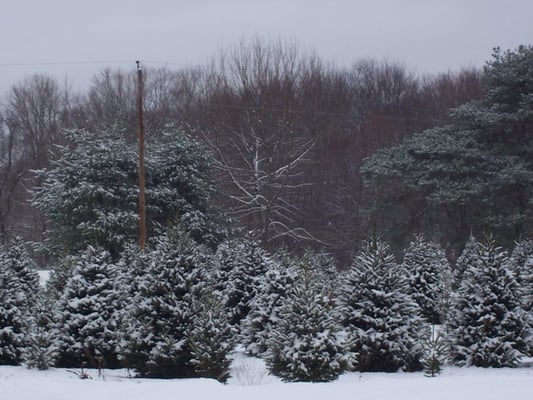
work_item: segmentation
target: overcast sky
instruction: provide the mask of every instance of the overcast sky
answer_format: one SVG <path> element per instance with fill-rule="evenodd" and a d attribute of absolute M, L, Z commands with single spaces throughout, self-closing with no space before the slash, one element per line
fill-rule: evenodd
<path fill-rule="evenodd" d="M 533 44 L 533 0 L 143 0 L 1 0 L 0 31 L 0 93 L 4 94 L 10 86 L 32 73 L 48 72 L 62 80 L 66 78 L 76 87 L 83 88 L 88 84 L 91 76 L 107 66 L 127 69 L 135 67 L 134 61 L 139 58 L 147 66 L 167 65 L 172 68 L 205 63 L 222 48 L 228 48 L 243 39 L 259 37 L 265 39 L 285 38 L 317 53 L 323 59 L 344 67 L 361 58 L 386 59 L 404 64 L 417 73 L 440 72 L 473 66 L 481 66 L 490 58 L 493 47 L 514 48 L 521 44 Z"/>

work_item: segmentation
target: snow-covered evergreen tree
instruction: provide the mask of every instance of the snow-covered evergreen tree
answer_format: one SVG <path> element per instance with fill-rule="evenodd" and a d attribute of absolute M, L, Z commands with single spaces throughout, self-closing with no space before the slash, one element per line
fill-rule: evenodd
<path fill-rule="evenodd" d="M 36 368 L 40 370 L 45 370 L 55 365 L 57 360 L 58 353 L 55 344 L 55 337 L 53 315 L 54 317 L 54 299 L 48 296 L 47 292 L 41 292 L 36 301 L 32 315 L 31 322 L 26 333 L 27 343 L 23 353 L 23 361 L 28 368 Z"/>
<path fill-rule="evenodd" d="M 117 343 L 119 313 L 123 307 L 123 300 L 118 290 L 117 279 L 118 271 L 108 251 L 90 247 L 79 256 L 74 266 L 72 274 L 66 283 L 63 293 L 57 302 L 56 331 L 56 338 L 55 345 L 58 350 L 57 365 L 63 367 L 79 367 L 85 365 L 96 367 L 99 363 L 104 362 L 108 367 L 113 368 L 119 365 L 115 348 Z"/>
<path fill-rule="evenodd" d="M 396 263 L 388 245 L 379 239 L 372 239 L 367 242 L 364 247 L 356 256 L 350 268 L 344 275 L 337 300 L 340 322 L 348 330 L 353 342 L 351 350 L 357 354 L 356 368 L 361 371 L 396 371 L 401 368 L 411 370 L 420 368 L 421 346 L 419 340 L 421 325 L 420 308 L 409 294 L 406 272 Z"/>
<path fill-rule="evenodd" d="M 425 241 L 421 235 L 417 235 L 410 243 L 404 254 L 403 267 L 408 272 L 408 286 L 409 292 L 420 308 L 423 316 L 427 321 L 433 324 L 441 324 L 443 319 L 441 314 L 442 310 L 442 305 L 446 296 L 446 284 L 445 280 L 449 266 L 444 252 L 438 244 Z"/>
<path fill-rule="evenodd" d="M 509 260 L 509 266 L 514 272 L 518 284 L 520 285 L 522 293 L 522 299 L 521 301 L 522 307 L 525 311 L 528 318 L 529 328 L 528 348 L 527 352 L 529 356 L 533 356 L 533 241 L 527 239 L 523 239 L 516 242 L 515 246 Z"/>
<path fill-rule="evenodd" d="M 45 248 L 56 254 L 75 254 L 89 245 L 106 249 L 117 259 L 125 244 L 136 239 L 138 231 L 138 197 L 137 150 L 134 146 L 126 142 L 121 133 L 111 132 L 98 136 L 75 130 L 68 135 L 75 147 L 65 147 L 59 160 L 48 170 L 42 171 L 43 185 L 36 189 L 33 204 L 45 215 L 49 222 Z M 221 214 L 211 206 L 214 188 L 207 178 L 210 167 L 209 156 L 199 143 L 178 129 L 169 128 L 168 132 L 159 134 L 159 141 L 147 143 L 146 175 L 147 227 L 150 236 L 159 235 L 169 226 L 180 225 L 186 229 L 195 240 L 214 246 L 225 237 L 226 231 Z"/>
<path fill-rule="evenodd" d="M 228 320 L 220 298 L 220 295 L 211 288 L 206 288 L 208 289 L 194 305 L 194 315 L 191 327 L 187 335 L 190 344 L 191 352 L 191 363 L 198 376 L 216 379 L 224 384 L 229 377 L 231 360 L 228 356 L 234 347 L 236 335 Z"/>
<path fill-rule="evenodd" d="M 135 369 L 140 376 L 165 378 L 195 376 L 196 372 L 192 361 L 192 349 L 187 335 L 191 332 L 194 316 L 194 304 L 204 293 L 209 282 L 207 271 L 211 259 L 205 248 L 201 247 L 186 235 L 180 232 L 172 232 L 158 238 L 155 247 L 139 260 L 144 264 L 145 271 L 141 274 L 139 269 L 134 270 L 135 276 L 133 281 L 137 291 L 136 296 L 130 300 L 132 305 L 123 319 L 119 352 L 124 366 Z"/>
<path fill-rule="evenodd" d="M 159 139 L 152 145 L 150 151 L 153 156 L 148 159 L 147 170 L 148 175 L 147 196 L 147 201 L 150 207 L 151 218 L 160 225 L 165 226 L 170 222 L 186 232 L 193 240 L 206 246 L 213 250 L 226 238 L 230 232 L 228 220 L 221 211 L 213 206 L 213 198 L 216 192 L 214 184 L 210 179 L 210 171 L 212 164 L 210 153 L 201 143 L 191 136 L 186 134 L 181 130 L 171 126 L 161 132 Z"/>
<path fill-rule="evenodd" d="M 334 258 L 329 254 L 323 251 L 315 251 L 307 248 L 300 257 L 292 256 L 293 262 L 297 265 L 307 265 L 322 282 L 327 291 L 328 291 L 332 297 L 336 289 L 339 276 L 339 272 Z"/>
<path fill-rule="evenodd" d="M 453 281 L 452 286 L 455 291 L 461 284 L 462 279 L 464 274 L 468 267 L 478 261 L 477 251 L 477 247 L 478 243 L 476 238 L 471 234 L 468 240 L 467 240 L 461 253 L 457 259 L 453 267 L 452 272 L 452 277 Z"/>
<path fill-rule="evenodd" d="M 224 304 L 229 316 L 229 320 L 232 325 L 238 328 L 242 320 L 247 316 L 251 309 L 251 303 L 258 293 L 264 275 L 271 267 L 274 262 L 264 249 L 260 246 L 258 242 L 247 238 L 242 238 L 222 243 L 217 250 L 215 257 L 215 261 L 217 270 L 217 285 L 219 290 L 223 293 L 224 299 Z"/>
<path fill-rule="evenodd" d="M 27 253 L 23 244 L 18 238 L 8 246 L 0 246 L 0 365 L 16 365 L 21 362 L 24 349 L 27 345 L 27 332 L 31 325 L 31 317 L 39 288 L 39 278 L 34 265 Z"/>
<path fill-rule="evenodd" d="M 528 239 L 524 239 L 517 242 L 516 243 L 509 260 L 509 267 L 514 271 L 515 277 L 523 292 L 522 303 L 523 308 L 527 311 L 533 311 L 533 241 Z"/>
<path fill-rule="evenodd" d="M 264 274 L 261 280 L 256 295 L 250 302 L 250 311 L 243 321 L 241 329 L 241 342 L 245 347 L 246 352 L 251 355 L 258 356 L 264 353 L 267 349 L 267 340 L 270 334 L 271 328 L 279 322 L 279 310 L 288 295 L 288 292 L 297 278 L 297 269 L 293 266 L 288 266 L 273 262 Z"/>
<path fill-rule="evenodd" d="M 449 343 L 443 330 L 438 329 L 434 324 L 426 328 L 426 334 L 422 336 L 423 342 L 423 354 L 421 359 L 424 369 L 425 375 L 429 377 L 434 377 L 441 372 L 444 364 L 448 361 L 449 355 Z"/>
<path fill-rule="evenodd" d="M 516 366 L 525 348 L 528 331 L 527 316 L 521 306 L 521 292 L 513 272 L 509 267 L 507 254 L 489 237 L 483 244 L 472 238 L 468 253 L 469 264 L 465 264 L 463 278 L 455 296 L 448 321 L 448 326 L 452 348 L 451 358 L 456 364 L 469 366 L 492 367 Z"/>
<path fill-rule="evenodd" d="M 527 323 L 527 331 L 525 355 L 533 358 L 533 241 L 529 239 L 523 239 L 516 242 L 515 246 L 509 260 L 510 268 L 514 271 L 516 280 L 519 286 L 521 297 L 521 306 L 524 311 Z"/>
<path fill-rule="evenodd" d="M 268 349 L 265 355 L 268 368 L 275 375 L 286 381 L 300 381 L 321 382 L 334 380 L 349 367 L 352 358 L 344 341 L 344 333 L 341 326 L 335 321 L 334 305 L 332 300 L 312 269 L 307 265 L 301 265 L 299 270 L 298 279 L 290 286 L 288 295 L 284 298 L 267 340 Z"/>
<path fill-rule="evenodd" d="M 49 277 L 45 284 L 44 290 L 48 298 L 57 300 L 62 294 L 67 283 L 73 272 L 75 266 L 80 256 L 72 255 L 66 255 L 57 259 L 55 263 L 51 267 Z"/>

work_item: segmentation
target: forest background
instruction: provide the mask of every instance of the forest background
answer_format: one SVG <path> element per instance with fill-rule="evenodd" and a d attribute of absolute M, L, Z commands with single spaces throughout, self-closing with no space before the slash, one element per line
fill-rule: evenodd
<path fill-rule="evenodd" d="M 340 69 L 290 43 L 255 41 L 239 44 L 222 52 L 202 66 L 177 70 L 145 67 L 144 104 L 147 143 L 157 142 L 170 127 L 182 131 L 201 144 L 201 155 L 210 166 L 207 178 L 214 184 L 214 194 L 208 201 L 226 214 L 232 228 L 255 237 L 268 249 L 283 248 L 296 251 L 310 247 L 332 252 L 341 263 L 347 263 L 365 237 L 381 235 L 399 254 L 413 234 L 421 233 L 442 245 L 452 260 L 459 254 L 470 235 L 491 232 L 506 246 L 529 233 L 529 170 L 507 157 L 503 163 L 516 166 L 516 171 L 486 163 L 502 140 L 502 131 L 508 140 L 528 152 L 518 137 L 529 143 L 528 135 L 511 135 L 506 132 L 526 132 L 530 129 L 528 93 L 532 48 L 524 47 L 511 54 L 497 50 L 484 70 L 468 69 L 435 75 L 419 76 L 397 63 L 360 60 L 349 69 Z M 42 243 L 51 225 L 32 200 L 45 180 L 39 172 L 54 166 L 67 148 L 76 148 L 68 132 L 86 131 L 94 141 L 118 135 L 131 145 L 137 138 L 137 71 L 108 68 L 97 73 L 87 91 L 79 94 L 47 75 L 35 74 L 14 85 L 0 104 L 0 239 L 5 243 L 17 235 L 27 242 Z M 491 127 L 494 147 L 485 147 L 477 154 L 464 156 L 465 143 L 449 140 L 451 132 Z M 509 87 L 510 102 L 518 98 L 514 114 L 505 108 L 491 116 L 486 113 L 504 92 L 493 93 L 502 86 Z M 435 142 L 418 143 L 416 134 L 443 125 L 434 131 Z M 482 183 L 461 190 L 453 183 L 477 181 L 483 175 Z M 429 160 L 442 174 L 424 175 Z M 42 267 L 51 261 L 48 256 L 32 253 Z M 452 143 L 456 152 L 438 147 L 443 143 Z M 453 160 L 468 163 L 468 171 L 463 171 Z M 508 175 L 480 174 L 489 171 L 506 171 Z M 389 153 L 378 151 L 407 142 Z M 448 192 L 439 183 L 450 182 Z M 419 148 L 431 149 L 423 155 Z M 447 165 L 452 171 L 441 171 Z"/>

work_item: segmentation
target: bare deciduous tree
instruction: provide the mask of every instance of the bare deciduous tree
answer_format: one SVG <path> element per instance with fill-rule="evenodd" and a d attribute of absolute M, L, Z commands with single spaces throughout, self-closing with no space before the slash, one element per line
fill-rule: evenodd
<path fill-rule="evenodd" d="M 54 78 L 44 75 L 35 75 L 27 77 L 22 83 L 13 86 L 8 94 L 4 108 L 4 128 L 2 136 L 2 158 L 1 165 L 2 169 L 1 196 L 4 201 L 1 213 L 3 228 L 3 239 L 7 240 L 8 233 L 22 235 L 25 239 L 34 240 L 41 238 L 44 227 L 44 221 L 39 213 L 30 206 L 31 188 L 38 184 L 33 171 L 37 169 L 46 168 L 54 156 L 55 145 L 64 142 L 63 131 L 67 124 L 68 118 L 68 110 L 69 92 L 68 88 L 62 89 Z"/>
<path fill-rule="evenodd" d="M 229 53 L 221 55 L 206 82 L 201 114 L 203 121 L 199 122 L 200 130 L 215 152 L 223 186 L 230 202 L 230 209 L 247 227 L 255 230 L 266 247 L 275 242 L 309 240 L 318 241 L 303 225 L 303 208 L 299 201 L 302 195 L 302 189 L 311 183 L 304 179 L 305 166 L 309 161 L 316 138 L 301 122 L 302 112 L 298 109 L 297 94 L 303 63 L 296 48 L 278 43 L 268 46 L 257 41 L 250 44 L 242 44 Z"/>

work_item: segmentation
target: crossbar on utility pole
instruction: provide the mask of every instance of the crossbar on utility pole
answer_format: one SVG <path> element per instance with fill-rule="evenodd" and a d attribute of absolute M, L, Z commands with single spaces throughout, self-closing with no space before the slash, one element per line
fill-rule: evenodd
<path fill-rule="evenodd" d="M 143 111 L 143 78 L 142 69 L 139 61 L 136 61 L 137 67 L 137 75 L 138 79 L 137 92 L 138 126 L 138 130 L 139 164 L 138 168 L 139 198 L 139 247 L 144 250 L 146 239 L 146 211 L 145 188 L 145 165 L 144 161 L 145 155 L 144 120 Z"/>

